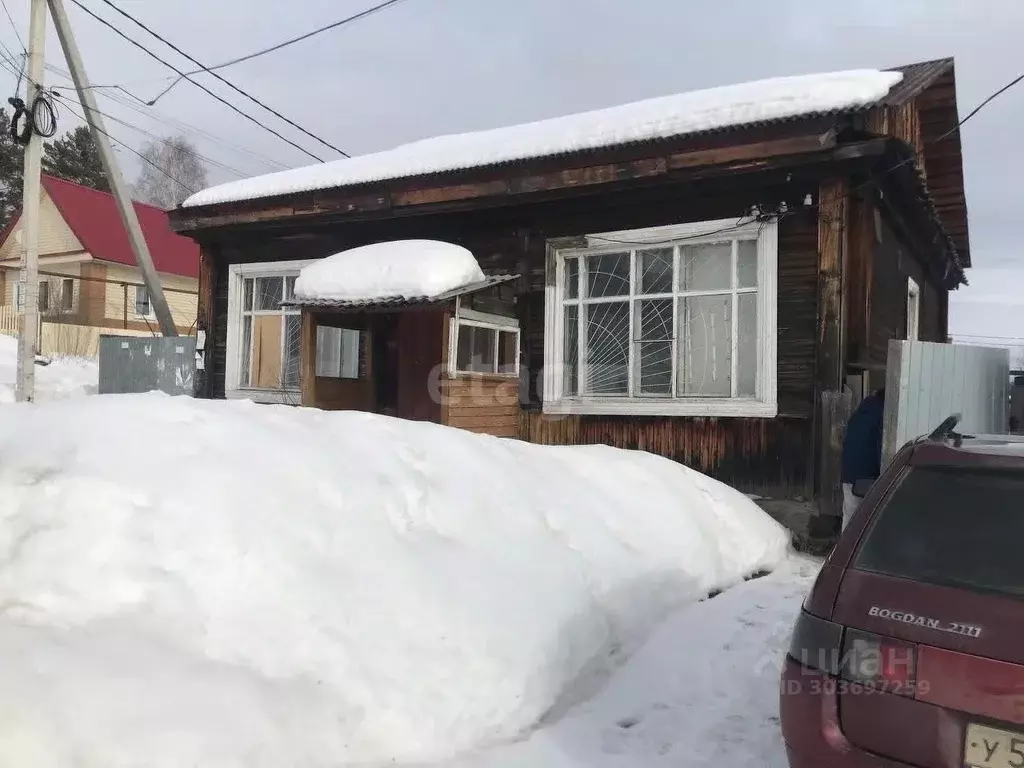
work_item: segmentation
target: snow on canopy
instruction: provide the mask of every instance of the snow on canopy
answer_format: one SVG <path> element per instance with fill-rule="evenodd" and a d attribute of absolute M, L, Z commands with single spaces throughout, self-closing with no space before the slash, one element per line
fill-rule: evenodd
<path fill-rule="evenodd" d="M 427 240 L 404 240 L 383 242 L 347 250 L 317 261 L 302 269 L 295 283 L 294 294 L 297 300 L 343 301 L 428 298 L 474 283 L 482 282 L 485 277 L 473 254 L 465 248 L 446 242 Z"/>
<path fill-rule="evenodd" d="M 200 191 L 183 202 L 185 208 L 313 191 L 399 178 L 452 171 L 672 137 L 789 118 L 863 108 L 882 99 L 903 77 L 899 71 L 854 70 L 839 72 L 768 79 L 650 99 L 619 106 L 479 132 L 441 136 L 417 141 L 385 151 L 234 181 Z"/>
<path fill-rule="evenodd" d="M 788 534 L 743 494 L 680 464 L 646 453 L 599 446 L 550 447 L 371 414 L 150 395 L 95 396 L 27 406 L 0 405 L 0 521 L 0 765 L 28 768 L 81 765 L 127 768 L 388 765 L 437 761 L 522 736 L 595 689 L 672 611 L 787 559 Z"/>

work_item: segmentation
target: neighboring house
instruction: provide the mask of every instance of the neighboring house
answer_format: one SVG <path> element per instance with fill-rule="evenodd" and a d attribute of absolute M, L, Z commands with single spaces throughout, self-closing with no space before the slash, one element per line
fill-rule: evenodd
<path fill-rule="evenodd" d="M 141 331 L 158 328 L 149 295 L 134 256 L 112 194 L 46 175 L 42 177 L 39 238 L 39 304 L 42 321 L 93 327 Z M 194 242 L 171 231 L 165 211 L 142 203 L 135 203 L 136 212 L 178 329 L 185 334 L 194 326 L 197 302 L 199 250 Z M 0 308 L 6 307 L 8 312 L 20 313 L 23 303 L 19 269 L 21 257 L 21 218 L 18 214 L 0 236 Z"/>
<path fill-rule="evenodd" d="M 208 332 L 202 395 L 279 402 L 300 398 L 308 405 L 364 408 L 424 419 L 417 402 L 437 396 L 426 371 L 442 363 L 455 379 L 513 379 L 514 400 L 485 398 L 471 427 L 547 444 L 605 444 L 654 452 L 702 471 L 747 492 L 836 516 L 840 507 L 838 459 L 845 416 L 839 393 L 883 386 L 890 338 L 947 341 L 948 292 L 962 283 L 970 258 L 953 61 L 943 59 L 884 71 L 864 71 L 766 81 L 670 97 L 521 126 L 417 142 L 389 151 L 227 184 L 200 192 L 171 214 L 172 226 L 202 245 L 199 328 Z M 292 283 L 303 265 L 354 246 L 413 237 L 446 241 L 469 248 L 488 275 L 511 274 L 513 320 L 483 309 L 462 320 L 449 299 L 434 319 L 405 320 L 395 311 L 389 345 L 370 338 L 333 354 L 360 357 L 332 367 L 300 357 L 315 347 L 315 325 L 351 325 L 289 302 Z M 517 331 L 517 372 L 452 366 L 474 324 L 490 330 L 475 361 L 503 328 Z M 321 385 L 344 370 L 373 384 L 357 398 L 320 397 Z M 382 405 L 380 380 L 421 393 L 403 410 L 392 393 Z M 276 328 L 265 344 L 246 331 L 257 319 Z M 270 375 L 253 378 L 255 354 L 276 360 Z M 411 349 L 403 375 L 402 353 L 381 361 L 374 352 Z M 444 420 L 445 402 L 424 417 Z M 516 418 L 512 430 L 503 409 L 510 405 Z M 303 387 L 311 370 L 316 386 Z"/>

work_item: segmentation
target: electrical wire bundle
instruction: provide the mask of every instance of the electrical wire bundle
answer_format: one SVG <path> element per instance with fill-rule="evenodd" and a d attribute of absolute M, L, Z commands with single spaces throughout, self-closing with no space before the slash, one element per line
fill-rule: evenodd
<path fill-rule="evenodd" d="M 47 91 L 39 91 L 33 99 L 29 108 L 20 97 L 15 96 L 8 99 L 8 103 L 13 107 L 14 113 L 10 122 L 10 133 L 14 141 L 22 145 L 27 145 L 33 135 L 38 135 L 44 138 L 50 138 L 56 134 L 57 128 L 57 114 L 51 93 Z"/>

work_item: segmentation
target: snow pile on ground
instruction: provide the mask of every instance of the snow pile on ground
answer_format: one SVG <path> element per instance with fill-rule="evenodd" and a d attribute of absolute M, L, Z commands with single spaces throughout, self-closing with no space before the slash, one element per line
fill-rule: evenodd
<path fill-rule="evenodd" d="M 820 561 L 796 556 L 771 575 L 738 586 L 713 599 L 681 608 L 664 622 L 599 695 L 553 726 L 539 730 L 523 742 L 507 745 L 446 764 L 444 768 L 726 768 L 789 768 L 779 722 L 779 680 L 791 633 L 802 602 L 820 567 Z"/>
<path fill-rule="evenodd" d="M 525 124 L 465 134 L 442 136 L 413 142 L 391 150 L 230 182 L 200 191 L 185 200 L 184 208 L 319 190 L 406 177 L 459 170 L 632 143 L 670 138 L 735 126 L 864 107 L 884 97 L 903 78 L 900 72 L 869 70 L 850 71 L 769 79 L 645 100 L 629 104 Z"/>
<path fill-rule="evenodd" d="M 587 695 L 671 610 L 787 558 L 789 536 L 744 495 L 665 459 L 602 447 L 550 448 L 368 414 L 201 401 L 148 393 L 5 408 L 0 423 L 0 713 L 0 765 L 34 766 L 330 766 L 437 760 L 522 736 Z"/>
<path fill-rule="evenodd" d="M 461 246 L 433 240 L 405 240 L 384 242 L 347 250 L 317 261 L 302 269 L 295 283 L 294 294 L 297 299 L 326 301 L 402 299 L 434 297 L 459 287 L 483 281 L 485 277 L 472 253 Z"/>
<path fill-rule="evenodd" d="M 57 357 L 45 366 L 35 365 L 36 400 L 41 401 L 75 397 L 96 393 L 98 383 L 98 368 L 95 361 L 72 357 Z M 17 376 L 17 338 L 0 334 L 0 404 L 14 402 Z"/>

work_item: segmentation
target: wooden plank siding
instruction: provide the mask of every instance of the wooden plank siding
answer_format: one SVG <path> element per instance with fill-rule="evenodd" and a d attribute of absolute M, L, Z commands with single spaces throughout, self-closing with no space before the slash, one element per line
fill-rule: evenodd
<path fill-rule="evenodd" d="M 449 426 L 501 437 L 519 437 L 519 381 L 508 377 L 460 374 L 456 377 L 444 376 L 441 381 L 442 407 L 445 417 L 443 422 Z"/>

